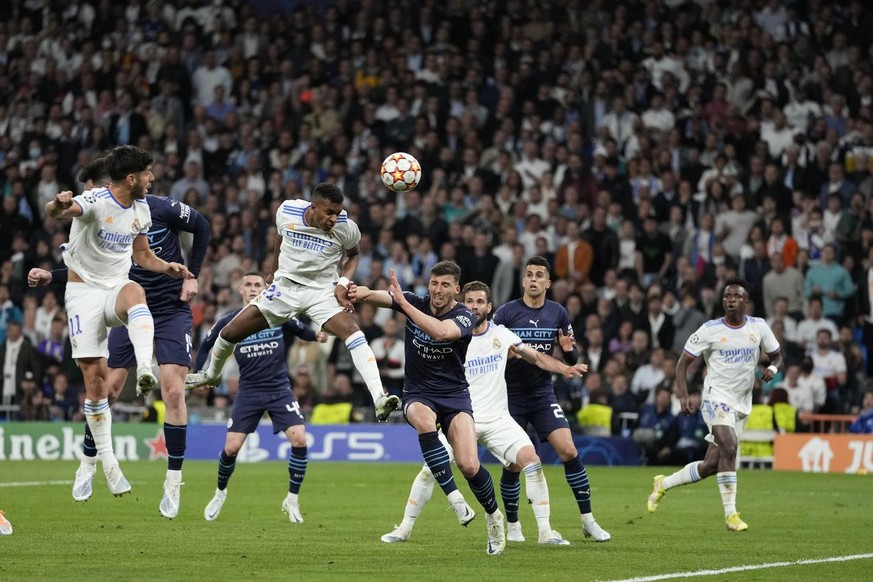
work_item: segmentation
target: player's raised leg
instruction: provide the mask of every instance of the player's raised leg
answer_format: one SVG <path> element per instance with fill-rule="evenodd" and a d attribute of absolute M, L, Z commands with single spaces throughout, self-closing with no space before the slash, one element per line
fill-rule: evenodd
<path fill-rule="evenodd" d="M 363 379 L 374 402 L 377 420 L 385 421 L 393 410 L 397 409 L 400 405 L 399 396 L 387 394 L 382 384 L 379 369 L 373 352 L 364 334 L 360 329 L 351 313 L 342 310 L 324 323 L 323 328 L 344 342 L 349 350 L 354 364 Z"/>
<path fill-rule="evenodd" d="M 146 395 L 157 386 L 157 379 L 152 372 L 152 362 L 154 350 L 154 322 L 153 317 L 146 303 L 145 291 L 138 283 L 131 282 L 126 284 L 119 294 L 116 300 L 116 314 L 126 325 L 135 356 L 137 369 L 137 394 Z"/>
<path fill-rule="evenodd" d="M 228 483 L 235 469 L 237 455 L 242 447 L 247 437 L 247 433 L 227 431 L 225 445 L 219 457 L 217 481 L 217 487 L 213 497 L 207 505 L 204 511 L 204 517 L 208 522 L 217 519 L 224 503 L 227 497 L 227 491 Z"/>
<path fill-rule="evenodd" d="M 304 479 L 308 463 L 308 456 L 305 427 L 302 423 L 286 428 L 285 433 L 291 445 L 291 451 L 288 464 L 289 478 L 289 488 L 288 493 L 282 505 L 282 509 L 288 516 L 291 523 L 302 523 L 303 519 L 299 506 L 299 492 Z"/>
<path fill-rule="evenodd" d="M 255 332 L 261 331 L 270 327 L 262 312 L 254 304 L 248 304 L 219 333 L 209 355 L 206 368 L 187 375 L 184 386 L 189 389 L 206 385 L 215 386 L 220 383 L 222 370 L 226 361 L 234 351 L 236 344 Z"/>

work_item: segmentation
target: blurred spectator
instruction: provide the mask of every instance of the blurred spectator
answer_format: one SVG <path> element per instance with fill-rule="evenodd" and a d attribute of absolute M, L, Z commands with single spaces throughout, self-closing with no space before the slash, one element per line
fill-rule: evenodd
<path fill-rule="evenodd" d="M 52 396 L 50 400 L 50 412 L 52 420 L 56 420 L 69 421 L 73 420 L 79 405 L 79 401 L 77 391 L 71 388 L 69 381 L 66 375 L 62 373 L 57 373 L 52 380 Z"/>
<path fill-rule="evenodd" d="M 665 463 L 669 461 L 670 451 L 664 448 L 666 444 L 665 437 L 674 420 L 674 416 L 671 412 L 671 391 L 663 388 L 658 390 L 652 403 L 642 407 L 637 425 L 632 434 L 633 440 L 640 446 L 643 459 L 650 463 Z"/>
<path fill-rule="evenodd" d="M 873 434 L 873 391 L 869 391 L 864 393 L 860 412 L 855 420 L 848 429 L 850 433 Z"/>
<path fill-rule="evenodd" d="M 846 300 L 853 296 L 855 292 L 854 285 L 849 274 L 843 266 L 835 262 L 835 247 L 831 244 L 826 244 L 822 250 L 821 261 L 807 272 L 804 283 L 804 293 L 807 298 L 821 297 L 823 304 L 823 315 L 838 324 L 842 322 L 845 314 Z"/>
<path fill-rule="evenodd" d="M 348 376 L 344 374 L 336 374 L 333 383 L 326 387 L 321 401 L 313 408 L 309 424 L 347 424 L 353 420 L 353 406 L 351 401 L 352 393 L 352 386 Z"/>
<path fill-rule="evenodd" d="M 3 374 L 2 392 L 0 392 L 0 404 L 7 405 L 16 404 L 23 405 L 25 395 L 24 378 L 35 384 L 42 376 L 43 365 L 38 353 L 30 341 L 23 335 L 21 324 L 12 320 L 8 326 L 6 340 L 0 346 L 0 368 Z"/>

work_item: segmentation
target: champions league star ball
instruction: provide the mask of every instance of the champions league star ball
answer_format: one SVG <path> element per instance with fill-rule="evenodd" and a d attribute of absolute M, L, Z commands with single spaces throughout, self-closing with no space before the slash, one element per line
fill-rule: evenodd
<path fill-rule="evenodd" d="M 420 164 L 412 155 L 402 152 L 398 152 L 390 155 L 384 160 L 381 166 L 381 178 L 384 185 L 391 190 L 397 192 L 404 192 L 414 189 L 420 182 L 422 173 Z"/>

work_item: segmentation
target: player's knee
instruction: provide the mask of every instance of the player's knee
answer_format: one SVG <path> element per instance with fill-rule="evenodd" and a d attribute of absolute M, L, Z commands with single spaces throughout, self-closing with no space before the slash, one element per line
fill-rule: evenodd
<path fill-rule="evenodd" d="M 234 458 L 238 455 L 241 448 L 241 444 L 231 443 L 227 443 L 224 448 L 224 452 L 226 456 Z"/>
<path fill-rule="evenodd" d="M 570 462 L 578 456 L 578 452 L 574 445 L 571 443 L 560 445 L 556 450 L 563 463 Z"/>
<path fill-rule="evenodd" d="M 168 388 L 162 390 L 162 398 L 166 406 L 167 410 L 175 411 L 184 409 L 185 405 L 184 389 Z"/>
<path fill-rule="evenodd" d="M 458 459 L 457 464 L 459 469 L 465 478 L 470 478 L 476 475 L 479 470 L 479 464 L 478 459 Z"/>
<path fill-rule="evenodd" d="M 291 433 L 289 440 L 292 447 L 299 448 L 307 446 L 306 440 L 306 436 L 305 431 L 299 430 Z"/>

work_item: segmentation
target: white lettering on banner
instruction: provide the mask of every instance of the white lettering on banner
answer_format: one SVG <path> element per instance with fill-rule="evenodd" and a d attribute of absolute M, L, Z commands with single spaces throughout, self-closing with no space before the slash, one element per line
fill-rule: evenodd
<path fill-rule="evenodd" d="M 851 466 L 845 470 L 845 473 L 857 473 L 862 469 L 867 472 L 873 472 L 873 442 L 867 441 L 850 441 L 848 447 L 853 451 L 853 458 Z"/>
<path fill-rule="evenodd" d="M 76 460 L 81 458 L 83 435 L 77 435 L 74 427 L 62 427 L 62 438 L 52 434 L 44 434 L 35 439 L 32 435 L 25 434 L 5 436 L 4 430 L 0 427 L 0 460 L 20 461 L 25 460 Z M 114 436 L 114 449 L 119 460 L 130 461 L 139 460 L 136 436 Z"/>
<path fill-rule="evenodd" d="M 384 435 L 380 433 L 348 432 L 342 431 L 331 431 L 324 435 L 321 451 L 312 450 L 316 440 L 312 432 L 307 432 L 306 437 L 309 450 L 309 458 L 313 460 L 348 460 L 371 461 L 384 460 L 385 452 L 382 442 Z M 343 458 L 334 457 L 334 442 L 338 443 L 345 440 L 349 451 Z M 284 443 L 279 447 L 278 455 L 281 459 L 287 457 L 290 450 L 290 444 Z"/>
<path fill-rule="evenodd" d="M 830 462 L 834 455 L 829 442 L 826 440 L 818 437 L 814 437 L 808 441 L 800 451 L 799 456 L 802 462 L 803 472 L 829 472 Z"/>

